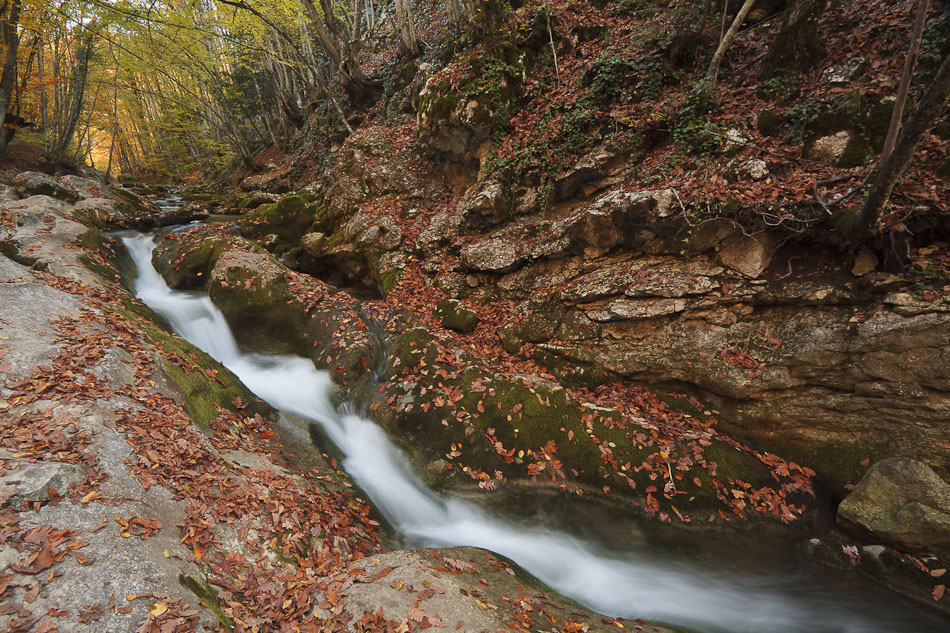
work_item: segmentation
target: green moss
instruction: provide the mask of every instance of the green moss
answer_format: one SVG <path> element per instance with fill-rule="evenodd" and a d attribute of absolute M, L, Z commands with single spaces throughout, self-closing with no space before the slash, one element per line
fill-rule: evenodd
<path fill-rule="evenodd" d="M 179 574 L 178 579 L 180 584 L 185 588 L 192 592 L 207 609 L 212 612 L 221 625 L 228 631 L 234 630 L 234 621 L 226 615 L 221 607 L 217 591 L 205 580 L 183 574 Z"/>
<path fill-rule="evenodd" d="M 395 267 L 390 267 L 390 268 L 380 273 L 378 283 L 378 288 L 381 294 L 384 298 L 390 294 L 399 280 L 401 275 L 401 271 Z"/>
<path fill-rule="evenodd" d="M 422 364 L 432 365 L 436 360 L 438 353 L 434 336 L 424 328 L 419 327 L 411 329 L 397 337 L 394 343 L 393 355 L 400 360 L 401 364 L 407 367 L 416 367 Z"/>
<path fill-rule="evenodd" d="M 950 139 L 950 121 L 944 121 L 936 126 L 935 130 L 935 134 L 942 140 L 946 140 Z"/>
<path fill-rule="evenodd" d="M 781 121 L 775 110 L 765 110 L 760 113 L 757 119 L 757 130 L 762 136 L 771 137 L 775 137 L 779 135 L 781 125 Z"/>
<path fill-rule="evenodd" d="M 435 317 L 439 318 L 443 327 L 463 333 L 470 333 L 474 331 L 477 326 L 479 320 L 477 315 L 474 311 L 464 307 L 459 301 L 450 299 L 445 301 L 439 302 L 436 306 L 433 313 Z"/>
<path fill-rule="evenodd" d="M 246 214 L 240 221 L 242 233 L 251 237 L 258 237 L 275 233 L 283 247 L 287 248 L 298 243 L 301 236 L 308 232 L 319 215 L 321 210 L 301 195 L 287 195 L 274 204 L 265 204 Z"/>

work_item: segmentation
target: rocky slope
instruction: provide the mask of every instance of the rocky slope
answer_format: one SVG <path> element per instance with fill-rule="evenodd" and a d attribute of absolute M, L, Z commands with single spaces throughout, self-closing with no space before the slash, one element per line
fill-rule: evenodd
<path fill-rule="evenodd" d="M 0 626 L 9 631 L 114 631 L 277 630 L 410 630 L 450 626 L 462 631 L 499 630 L 509 621 L 531 626 L 540 615 L 575 630 L 672 630 L 607 621 L 547 594 L 530 579 L 479 549 L 381 552 L 379 523 L 335 463 L 310 445 L 304 423 L 278 414 L 249 394 L 231 373 L 200 351 L 171 333 L 121 283 L 116 266 L 128 272 L 121 247 L 97 226 L 126 223 L 128 217 L 157 217 L 159 212 L 129 193 L 97 183 L 24 174 L 16 182 L 41 181 L 53 187 L 36 196 L 30 187 L 5 188 L 0 206 L 0 302 L 4 307 L 0 328 Z M 84 197 L 80 185 L 96 188 L 95 197 Z"/>

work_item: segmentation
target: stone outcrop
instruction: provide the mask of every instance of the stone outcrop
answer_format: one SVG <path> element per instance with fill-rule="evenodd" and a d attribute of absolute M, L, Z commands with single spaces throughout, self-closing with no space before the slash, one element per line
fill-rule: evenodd
<path fill-rule="evenodd" d="M 906 459 L 889 459 L 873 464 L 856 488 L 839 505 L 837 517 L 839 525 L 848 530 L 907 551 L 950 551 L 950 485 L 939 477 L 926 464 Z"/>

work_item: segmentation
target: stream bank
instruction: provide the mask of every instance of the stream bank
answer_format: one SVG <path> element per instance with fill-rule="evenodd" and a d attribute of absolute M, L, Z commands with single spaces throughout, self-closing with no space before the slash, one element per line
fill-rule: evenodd
<path fill-rule="evenodd" d="M 379 523 L 336 460 L 312 449 L 309 430 L 260 401 L 216 360 L 164 328 L 166 322 L 127 293 L 118 270 L 130 271 L 120 243 L 97 227 L 115 220 L 113 209 L 91 219 L 75 190 L 60 182 L 69 201 L 5 188 L 2 206 L 2 319 L 0 323 L 0 481 L 0 534 L 0 626 L 10 631 L 148 631 L 245 630 L 296 625 L 301 630 L 411 630 L 442 625 L 427 601 L 435 595 L 439 615 L 459 630 L 502 629 L 506 622 L 530 622 L 532 611 L 564 626 L 596 630 L 638 629 L 668 633 L 669 628 L 610 622 L 548 593 L 522 573 L 478 550 L 391 552 L 382 566 Z M 384 610 L 347 607 L 347 594 L 421 582 L 430 589 L 390 594 Z M 134 196 L 140 213 L 159 216 L 162 212 Z M 97 183 L 96 195 L 123 197 L 104 185 Z"/>

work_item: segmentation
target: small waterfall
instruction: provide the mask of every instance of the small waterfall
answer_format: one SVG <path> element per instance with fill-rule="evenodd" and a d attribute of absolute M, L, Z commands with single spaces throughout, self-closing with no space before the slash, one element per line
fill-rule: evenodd
<path fill-rule="evenodd" d="M 343 466 L 397 530 L 424 546 L 479 546 L 507 557 L 559 592 L 605 615 L 663 621 L 708 633 L 867 633 L 893 631 L 947 631 L 947 620 L 903 605 L 885 605 L 874 596 L 872 605 L 832 589 L 827 582 L 801 572 L 760 575 L 712 572 L 650 552 L 608 553 L 567 534 L 542 527 L 519 524 L 491 515 L 470 502 L 435 495 L 414 475 L 406 459 L 377 424 L 356 415 L 337 412 L 326 397 L 332 384 L 327 373 L 316 369 L 311 361 L 298 357 L 241 353 L 222 315 L 203 294 L 170 290 L 150 263 L 155 238 L 143 235 L 123 239 L 139 271 L 135 287 L 141 300 L 166 318 L 179 334 L 231 369 L 251 391 L 275 407 L 319 423 L 345 456 Z"/>

